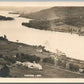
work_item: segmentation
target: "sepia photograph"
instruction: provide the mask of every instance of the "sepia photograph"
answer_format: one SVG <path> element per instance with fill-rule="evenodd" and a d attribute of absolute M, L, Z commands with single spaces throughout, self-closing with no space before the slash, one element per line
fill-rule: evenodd
<path fill-rule="evenodd" d="M 34 78 L 39 78 L 38 80 L 41 78 L 67 78 L 84 78 L 84 2 L 69 2 L 71 3 L 65 2 L 31 2 L 25 1 L 15 2 L 7 1 L 9 2 L 4 1 L 0 2 L 0 78 Z"/>

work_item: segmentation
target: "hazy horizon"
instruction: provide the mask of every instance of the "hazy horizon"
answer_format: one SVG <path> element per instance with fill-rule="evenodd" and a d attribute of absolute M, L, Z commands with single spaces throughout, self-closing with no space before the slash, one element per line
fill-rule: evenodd
<path fill-rule="evenodd" d="M 72 2 L 63 1 L 65 2 L 61 1 L 18 1 L 20 2 L 14 1 L 0 1 L 0 6 L 11 6 L 22 7 L 20 6 L 24 7 L 22 6 L 27 7 L 32 7 L 30 6 L 34 7 L 38 7 L 38 6 L 42 7 L 46 7 L 50 6 L 48 7 L 61 6 L 84 6 L 84 2 L 80 1 L 82 2 L 79 2 L 75 1 L 77 2 L 73 1 L 74 2 L 70 1 Z"/>

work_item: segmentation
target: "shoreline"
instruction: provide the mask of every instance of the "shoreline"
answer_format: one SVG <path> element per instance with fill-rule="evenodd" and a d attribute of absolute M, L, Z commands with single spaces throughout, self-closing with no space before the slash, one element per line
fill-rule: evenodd
<path fill-rule="evenodd" d="M 14 53 L 18 53 L 18 51 L 21 51 L 19 53 L 24 53 L 24 54 L 31 53 L 29 55 L 36 55 L 37 57 L 41 57 L 41 59 L 48 58 L 51 57 L 52 58 L 52 56 L 55 56 L 56 55 L 56 53 L 52 53 L 52 52 L 48 51 L 45 50 L 45 51 L 39 51 L 39 49 L 42 49 L 43 47 L 42 46 L 31 46 L 31 45 L 28 45 L 23 43 L 16 43 L 16 42 L 7 41 L 9 44 L 8 45 L 13 45 L 14 46 L 14 45 L 17 46 L 17 48 L 15 47 L 16 50 L 13 49 L 11 50 L 10 48 L 9 51 L 4 51 L 4 52 L 9 52 L 9 55 L 8 56 L 10 56 L 11 55 L 14 56 L 15 54 Z M 84 61 L 75 59 L 66 56 L 60 56 L 58 57 L 59 60 L 62 64 L 65 64 L 65 63 L 69 65 L 69 64 L 77 65 L 77 66 L 80 66 L 80 65 L 83 66 L 84 63 Z M 81 73 L 78 71 L 79 69 L 77 69 L 77 71 L 69 70 L 69 67 L 68 68 L 63 65 L 58 64 L 57 67 L 59 67 L 60 70 L 62 70 L 63 68 L 64 72 L 66 72 L 67 71 L 68 74 L 70 72 L 70 73 L 73 73 L 78 75 L 83 75 L 84 76 L 84 73 Z M 51 63 L 48 64 L 47 63 L 44 63 L 46 67 L 46 65 L 49 67 L 51 66 L 56 67 L 54 64 L 50 65 Z M 44 52 L 45 52 L 45 55 L 44 55 Z M 22 52 L 24 50 L 24 52 Z M 25 52 L 27 50 L 27 52 Z M 33 53 L 31 51 L 33 51 Z M 23 50 L 20 49 L 23 49 Z M 75 66 L 73 67 L 74 68 Z M 23 48 L 25 48 L 23 49 Z M 37 53 L 39 53 L 37 54 Z M 4 55 L 4 56 L 6 56 Z M 48 55 L 46 56 L 46 55 Z M 43 65 L 43 63 L 42 64 Z M 70 63 L 68 64 L 68 63 Z M 25 49 L 25 50 L 24 49 Z M 35 54 L 36 53 L 36 54 Z M 39 55 L 38 55 L 39 54 Z M 42 54 L 43 54 L 43 55 Z M 41 56 L 42 55 L 42 56 Z M 84 69 L 83 70 L 84 70 Z"/>

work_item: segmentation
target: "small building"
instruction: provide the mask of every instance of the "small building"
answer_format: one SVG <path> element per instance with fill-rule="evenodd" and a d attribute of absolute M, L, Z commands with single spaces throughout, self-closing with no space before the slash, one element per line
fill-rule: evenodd
<path fill-rule="evenodd" d="M 22 62 L 18 61 L 16 61 L 17 66 L 18 65 L 22 65 Z"/>
<path fill-rule="evenodd" d="M 84 69 L 82 68 L 80 68 L 79 71 L 80 73 L 84 73 Z"/>
<path fill-rule="evenodd" d="M 36 63 L 35 64 L 35 60 L 33 63 L 29 62 L 23 62 L 22 65 L 27 67 L 31 69 L 35 69 L 42 70 L 42 66 L 40 64 Z"/>

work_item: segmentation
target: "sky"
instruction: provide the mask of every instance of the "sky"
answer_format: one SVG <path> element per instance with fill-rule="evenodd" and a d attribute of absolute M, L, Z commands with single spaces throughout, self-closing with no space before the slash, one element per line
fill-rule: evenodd
<path fill-rule="evenodd" d="M 64 2 L 59 2 L 51 1 L 53 2 L 49 1 L 45 1 L 47 2 L 41 1 L 42 2 L 34 1 L 28 2 L 24 1 L 26 2 L 20 1 L 16 2 L 18 1 L 0 1 L 0 6 L 19 6 L 17 7 L 21 6 L 19 7 L 24 6 L 30 6 L 28 7 L 33 6 L 34 7 L 35 6 L 39 6 L 43 7 L 44 6 L 48 7 L 49 5 L 49 7 L 56 6 L 84 6 L 84 2 L 66 2 L 68 1 Z"/>
<path fill-rule="evenodd" d="M 78 3 L 73 3 L 73 5 L 78 5 L 76 6 L 81 5 L 82 6 L 83 5 L 84 7 L 84 0 L 0 0 L 0 6 L 38 6 L 36 5 L 41 6 L 49 6 L 47 5 L 51 6 L 49 5 L 53 6 L 51 5 L 56 6 L 56 4 L 59 5 L 63 6 L 62 5 L 64 4 L 68 5 L 72 5 L 71 1 L 72 2 L 76 2 Z M 66 3 L 66 2 L 70 2 L 67 4 Z M 65 3 L 60 3 L 63 2 Z M 23 2 L 24 2 L 24 3 L 23 4 Z M 40 4 L 40 2 L 41 2 L 41 3 Z M 46 3 L 43 3 L 44 2 Z"/>
<path fill-rule="evenodd" d="M 84 1 L 84 0 L 0 0 L 1 1 Z"/>

